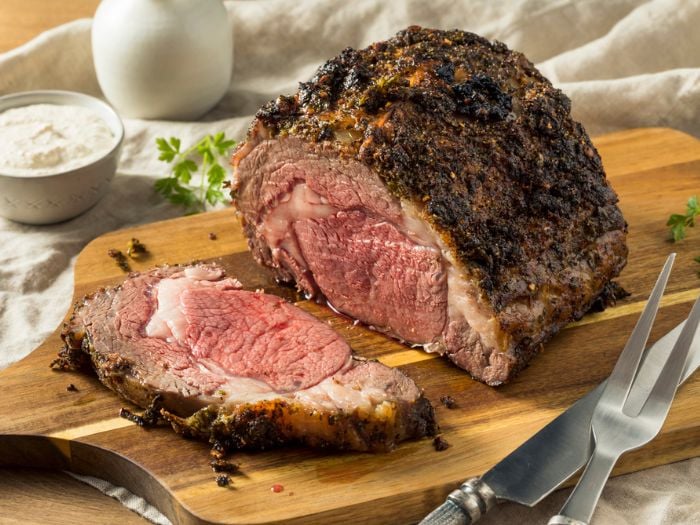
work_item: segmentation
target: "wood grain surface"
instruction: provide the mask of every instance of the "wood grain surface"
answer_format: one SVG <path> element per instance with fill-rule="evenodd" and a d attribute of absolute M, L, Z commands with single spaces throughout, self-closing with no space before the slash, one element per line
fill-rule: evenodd
<path fill-rule="evenodd" d="M 67 1 L 45 0 L 0 0 L 0 52 L 8 51 L 25 43 L 42 32 L 64 23 L 77 19 L 92 17 L 101 0 L 71 0 Z"/>
<path fill-rule="evenodd" d="M 181 439 L 165 428 L 145 431 L 116 416 L 121 402 L 93 378 L 79 373 L 54 373 L 47 367 L 60 344 L 57 333 L 24 360 L 0 373 L 0 389 L 9 401 L 0 405 L 0 464 L 63 468 L 103 477 L 146 497 L 177 523 L 288 523 L 417 521 L 463 478 L 484 472 L 607 375 L 631 329 L 666 255 L 674 249 L 680 253 L 652 337 L 658 338 L 686 316 L 691 301 L 700 293 L 700 280 L 692 258 L 700 253 L 700 235 L 691 235 L 683 244 L 669 244 L 664 220 L 673 212 L 682 211 L 688 196 L 700 189 L 700 142 L 676 131 L 656 129 L 631 131 L 601 137 L 596 141 L 630 227 L 630 260 L 620 280 L 632 295 L 604 313 L 590 315 L 563 330 L 513 383 L 497 390 L 473 381 L 442 359 L 405 347 L 381 335 L 352 324 L 320 306 L 304 301 L 299 305 L 331 323 L 360 354 L 400 368 L 422 386 L 435 405 L 444 435 L 452 446 L 444 452 L 434 452 L 428 439 L 405 444 L 390 454 L 336 454 L 293 448 L 270 452 L 236 454 L 243 474 L 234 478 L 233 488 L 219 489 L 208 466 L 206 445 Z M 133 235 L 147 244 L 152 256 L 132 266 L 144 270 L 156 264 L 189 262 L 194 259 L 217 260 L 249 287 L 287 295 L 290 291 L 276 287 L 269 274 L 252 261 L 231 209 L 137 227 L 104 235 L 90 243 L 78 258 L 75 271 L 76 297 L 123 279 L 123 274 L 106 254 L 109 247 L 123 248 Z M 625 456 L 615 472 L 619 474 L 700 455 L 700 423 L 695 415 L 700 407 L 700 379 L 694 378 L 681 388 L 661 436 L 645 449 Z M 458 409 L 448 410 L 437 401 L 446 392 L 456 398 Z M 269 490 L 277 482 L 286 488 L 277 495 Z M 78 392 L 65 391 L 69 382 L 78 386 Z M 219 239 L 211 241 L 208 232 L 215 232 Z"/>

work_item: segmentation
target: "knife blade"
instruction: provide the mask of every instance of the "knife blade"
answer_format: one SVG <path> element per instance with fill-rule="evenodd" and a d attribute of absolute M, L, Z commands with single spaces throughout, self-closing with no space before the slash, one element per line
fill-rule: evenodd
<path fill-rule="evenodd" d="M 591 453 L 593 444 L 589 430 L 592 413 L 606 385 L 604 381 L 497 464 L 480 478 L 471 478 L 450 494 L 445 502 L 422 520 L 419 525 L 468 525 L 474 523 L 499 501 L 511 501 L 530 507 L 534 506 L 580 469 L 587 461 Z M 665 362 L 684 325 L 685 320 L 645 351 L 644 360 L 638 374 L 639 382 L 630 393 L 630 397 L 639 397 L 643 390 L 653 383 L 656 362 Z M 687 380 L 700 365 L 700 333 L 695 336 L 681 379 L 681 383 Z"/>

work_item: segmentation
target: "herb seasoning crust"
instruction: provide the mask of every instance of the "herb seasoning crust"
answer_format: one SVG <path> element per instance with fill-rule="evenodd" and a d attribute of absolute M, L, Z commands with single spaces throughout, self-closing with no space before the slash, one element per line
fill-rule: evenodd
<path fill-rule="evenodd" d="M 442 31 L 411 26 L 390 39 L 359 50 L 348 48 L 321 66 L 311 80 L 300 84 L 297 94 L 279 97 L 258 110 L 247 140 L 253 144 L 261 133 L 267 139 L 295 137 L 346 158 L 361 162 L 376 172 L 394 197 L 412 203 L 439 234 L 467 276 L 477 281 L 482 299 L 490 304 L 507 339 L 502 346 L 518 361 L 507 377 L 522 367 L 543 342 L 569 322 L 583 316 L 604 287 L 626 265 L 626 223 L 617 204 L 618 198 L 607 181 L 599 155 L 581 124 L 571 118 L 571 101 L 538 72 L 534 65 L 521 54 L 510 50 L 504 45 L 461 30 Z M 234 156 L 234 167 L 250 146 L 243 143 Z M 522 313 L 533 304 L 541 305 L 541 312 Z M 235 184 L 231 195 L 237 199 Z"/>

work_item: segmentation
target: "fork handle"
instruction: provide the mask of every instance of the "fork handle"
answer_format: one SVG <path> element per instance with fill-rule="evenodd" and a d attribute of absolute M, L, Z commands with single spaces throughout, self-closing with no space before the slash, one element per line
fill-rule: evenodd
<path fill-rule="evenodd" d="M 619 456 L 602 453 L 597 447 L 593 453 L 578 483 L 572 492 L 558 515 L 551 518 L 547 525 L 587 525 L 590 521 L 605 484 Z"/>

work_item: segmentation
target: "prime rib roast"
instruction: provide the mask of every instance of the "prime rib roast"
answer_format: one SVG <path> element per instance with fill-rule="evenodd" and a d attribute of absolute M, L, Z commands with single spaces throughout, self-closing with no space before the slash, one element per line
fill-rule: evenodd
<path fill-rule="evenodd" d="M 471 33 L 409 27 L 392 38 L 361 50 L 347 49 L 323 65 L 293 96 L 281 96 L 260 108 L 244 141 L 234 153 L 232 196 L 256 260 L 273 269 L 280 281 L 294 282 L 303 291 L 339 311 L 407 343 L 444 355 L 477 379 L 494 386 L 510 380 L 560 328 L 584 314 L 626 263 L 626 225 L 596 150 L 582 126 L 570 117 L 570 99 L 550 84 L 523 55 Z"/>
<path fill-rule="evenodd" d="M 237 280 L 225 277 L 220 266 L 199 264 L 182 267 L 167 267 L 129 276 L 120 287 L 100 290 L 79 302 L 63 333 L 65 347 L 61 354 L 63 366 L 92 367 L 102 382 L 125 399 L 145 408 L 157 397 L 163 415 L 177 431 L 189 436 L 226 443 L 229 448 L 268 448 L 291 442 L 315 446 L 364 451 L 390 450 L 400 441 L 436 433 L 433 408 L 413 381 L 399 371 L 353 355 L 347 343 L 328 325 L 278 297 L 257 291 L 245 291 Z"/>

